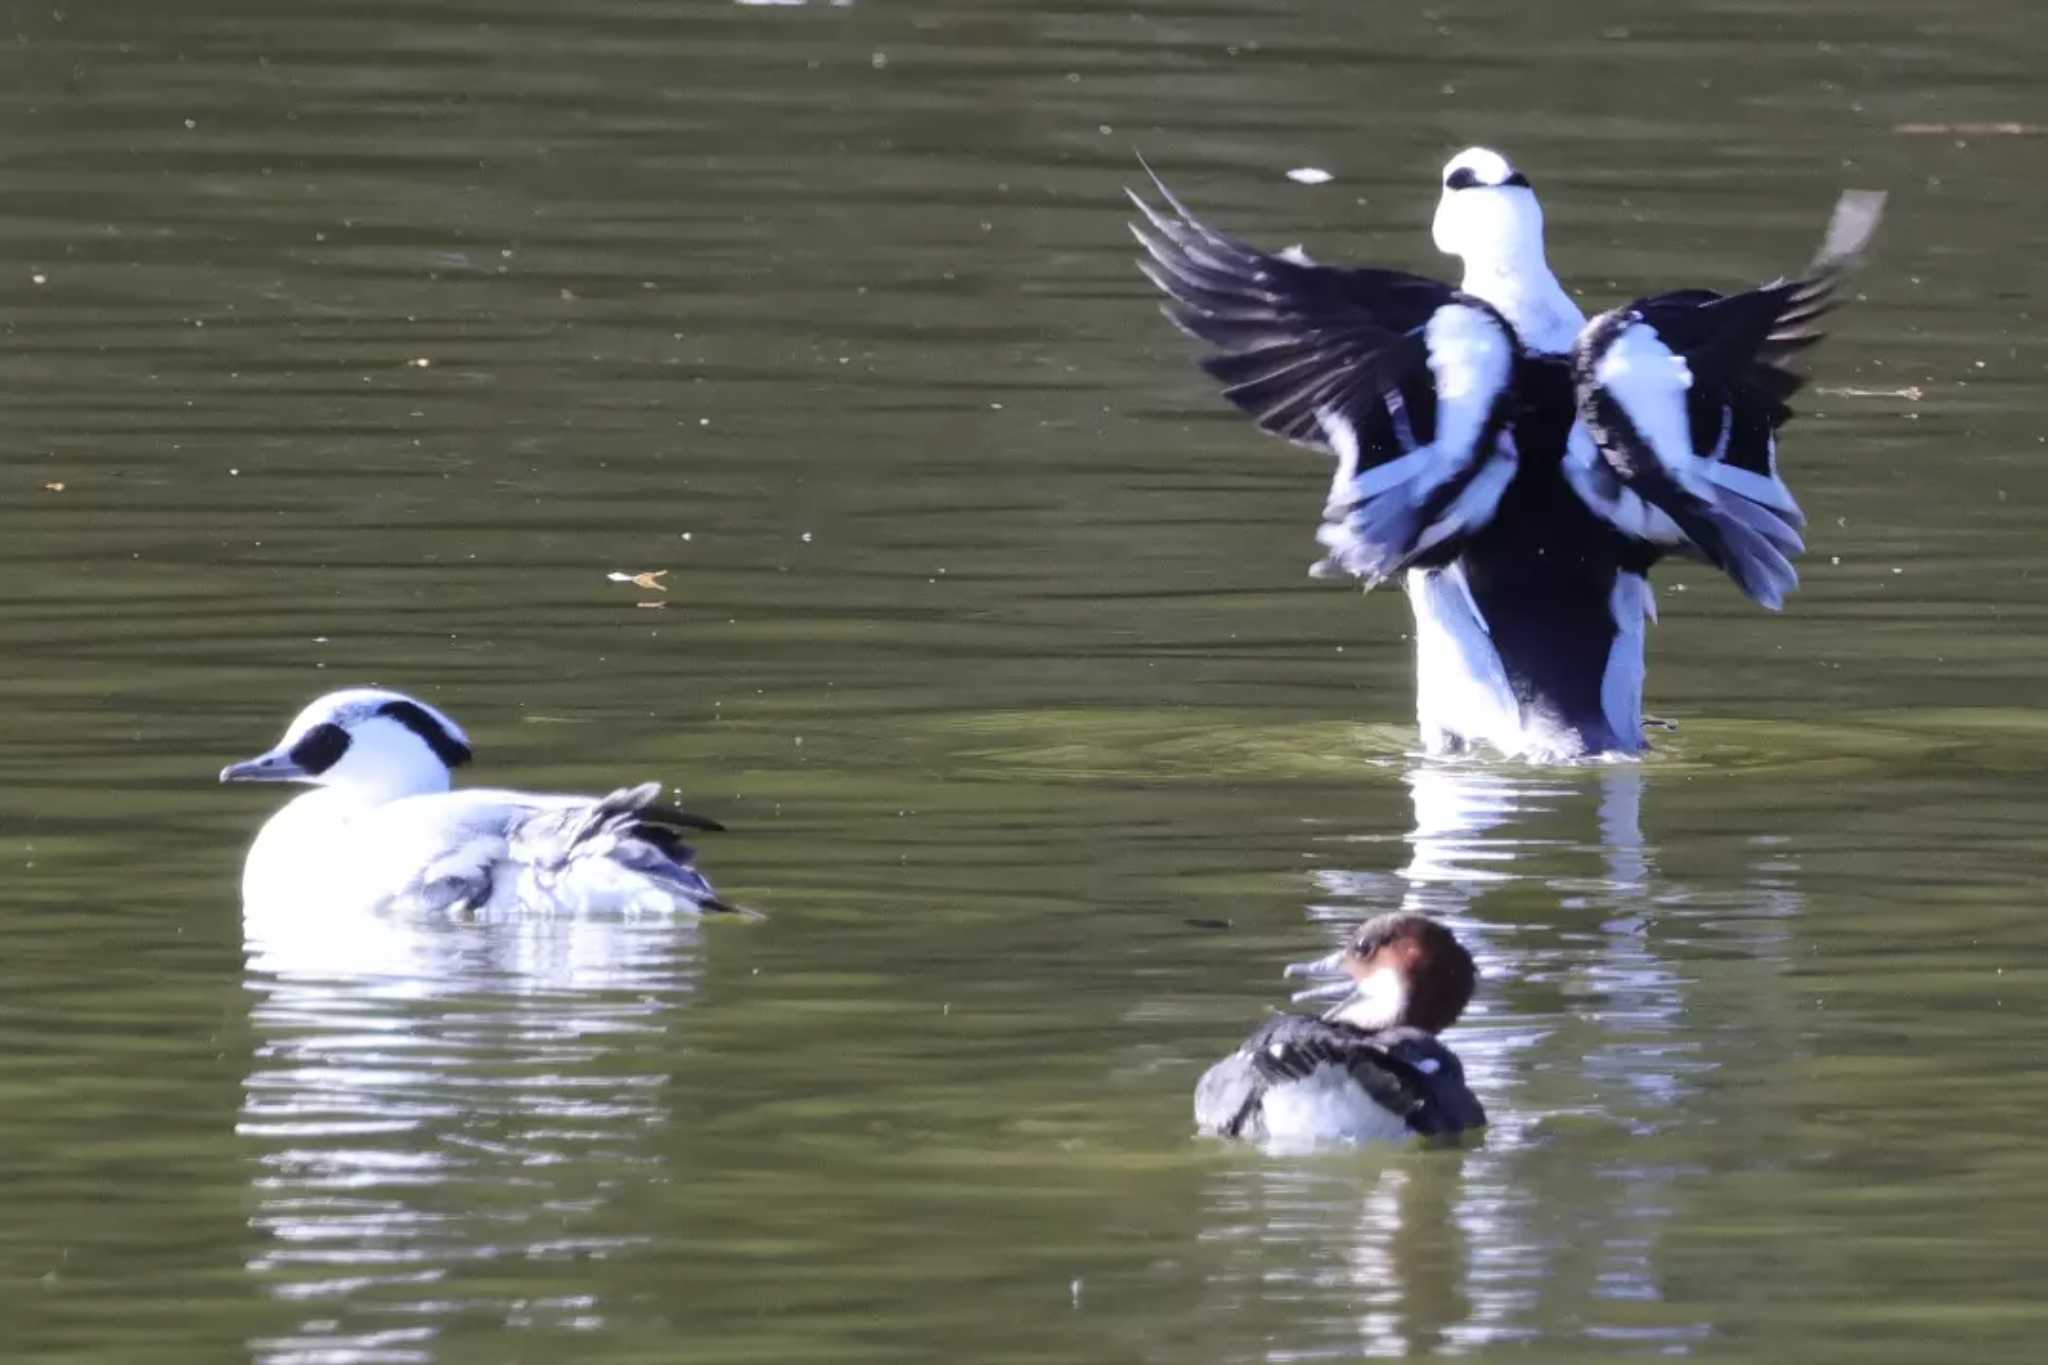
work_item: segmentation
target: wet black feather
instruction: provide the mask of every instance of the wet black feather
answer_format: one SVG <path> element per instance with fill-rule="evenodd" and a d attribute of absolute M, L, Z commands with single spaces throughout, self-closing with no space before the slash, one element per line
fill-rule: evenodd
<path fill-rule="evenodd" d="M 1182 331 L 1218 349 L 1202 366 L 1223 384 L 1225 396 L 1268 431 L 1317 448 L 1328 449 L 1318 413 L 1335 409 L 1361 430 L 1361 454 L 1387 458 L 1401 450 L 1367 444 L 1363 431 L 1388 395 L 1403 399 L 1418 417 L 1434 417 L 1413 395 L 1432 388 L 1422 330 L 1437 310 L 1457 294 L 1449 284 L 1395 270 L 1332 268 L 1258 250 L 1203 225 L 1155 175 L 1152 180 L 1171 213 L 1162 213 L 1133 192 L 1129 197 L 1144 218 L 1131 229 L 1147 254 L 1138 267 L 1170 300 L 1163 311 Z M 1416 425 L 1412 436 L 1417 444 L 1433 438 L 1433 425 Z"/>
<path fill-rule="evenodd" d="M 1197 1121 L 1206 1130 L 1233 1137 L 1263 1137 L 1263 1099 L 1271 1088 L 1308 1078 L 1319 1066 L 1336 1066 L 1346 1071 L 1376 1104 L 1401 1118 L 1411 1131 L 1424 1135 L 1446 1135 L 1485 1124 L 1484 1110 L 1465 1084 L 1462 1067 L 1455 1055 L 1429 1032 L 1406 1027 L 1369 1031 L 1315 1016 L 1276 1013 L 1248 1038 L 1237 1053 L 1209 1071 L 1197 1093 Z"/>

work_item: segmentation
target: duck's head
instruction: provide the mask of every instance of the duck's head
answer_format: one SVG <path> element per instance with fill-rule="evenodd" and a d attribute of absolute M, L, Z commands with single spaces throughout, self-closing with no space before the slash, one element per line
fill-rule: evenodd
<path fill-rule="evenodd" d="M 1432 237 L 1439 250 L 1465 259 L 1468 270 L 1510 268 L 1528 258 L 1540 264 L 1543 258 L 1543 215 L 1528 179 L 1497 151 L 1475 146 L 1459 153 L 1444 166 L 1441 197 L 1433 220 Z"/>
<path fill-rule="evenodd" d="M 277 745 L 263 755 L 223 768 L 220 781 L 297 781 L 346 789 L 374 801 L 449 789 L 452 770 L 471 760 L 472 750 L 464 732 L 441 711 L 393 690 L 355 688 L 333 692 L 309 704 L 292 722 Z"/>
<path fill-rule="evenodd" d="M 1294 1000 L 1336 998 L 1323 1017 L 1372 1031 L 1405 1025 L 1436 1033 L 1456 1022 L 1473 994 L 1477 976 L 1473 959 L 1446 926 L 1426 916 L 1402 912 L 1378 916 L 1364 923 L 1347 946 L 1319 960 L 1287 965 L 1286 977 L 1329 978 L 1328 983 L 1296 993 Z"/>

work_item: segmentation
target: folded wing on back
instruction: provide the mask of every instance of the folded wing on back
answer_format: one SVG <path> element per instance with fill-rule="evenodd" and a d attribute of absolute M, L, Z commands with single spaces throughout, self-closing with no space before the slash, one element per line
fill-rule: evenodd
<path fill-rule="evenodd" d="M 475 789 L 405 799 L 385 806 L 380 823 L 392 842 L 407 838 L 428 855 L 399 861 L 419 868 L 402 888 L 385 893 L 386 908 L 415 912 L 496 909 L 559 912 L 658 909 L 681 912 L 747 912 L 724 902 L 692 864 L 693 850 L 683 841 L 686 830 L 720 830 L 717 822 L 660 803 L 661 785 L 651 782 L 592 799 Z"/>
<path fill-rule="evenodd" d="M 1416 1028 L 1400 1028 L 1371 1032 L 1315 1017 L 1282 1013 L 1269 1018 L 1234 1054 L 1210 1068 L 1198 1084 L 1195 1107 L 1198 1124 L 1205 1132 L 1257 1141 L 1268 1137 L 1263 1107 L 1266 1093 L 1273 1087 L 1310 1078 L 1321 1067 L 1333 1067 L 1347 1074 L 1377 1107 L 1400 1119 L 1411 1133 L 1438 1137 L 1485 1125 L 1485 1113 L 1465 1084 L 1461 1063 L 1434 1036 Z"/>

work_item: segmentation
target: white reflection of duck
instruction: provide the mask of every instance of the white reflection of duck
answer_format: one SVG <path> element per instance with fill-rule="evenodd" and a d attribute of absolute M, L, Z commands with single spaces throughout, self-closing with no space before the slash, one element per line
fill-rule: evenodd
<path fill-rule="evenodd" d="M 480 1310 L 545 1328 L 588 1328 L 604 1322 L 610 1309 L 582 1262 L 627 1254 L 656 1234 L 637 1211 L 668 1175 L 652 1138 L 670 1124 L 668 1027 L 697 991 L 699 931 L 694 922 L 585 916 L 466 922 L 444 916 L 364 913 L 270 919 L 248 926 L 246 978 L 255 1043 L 236 1131 L 254 1154 L 250 1225 L 264 1240 L 246 1268 L 267 1295 L 306 1314 L 300 1323 L 251 1344 L 255 1360 L 431 1359 L 431 1341 L 453 1320 Z M 547 1262 L 529 1287 L 508 1284 L 506 1265 Z"/>
<path fill-rule="evenodd" d="M 1707 1328 L 1674 1303 L 1654 1327 L 1639 1306 L 1664 1300 L 1663 1230 L 1683 1209 L 1684 1163 L 1645 1161 L 1636 1140 L 1698 1113 L 1705 1076 L 1735 1053 L 1755 1058 L 1782 1036 L 1784 920 L 1799 910 L 1795 860 L 1778 839 L 1761 841 L 1725 890 L 1669 882 L 1640 826 L 1645 787 L 1657 774 L 1635 763 L 1535 772 L 1474 763 L 1418 760 L 1405 775 L 1414 807 L 1406 857 L 1394 872 L 1325 871 L 1315 919 L 1351 924 L 1363 903 L 1442 918 L 1471 946 L 1488 979 L 1513 984 L 1521 1010 L 1504 1011 L 1501 991 L 1461 1024 L 1459 1047 L 1473 1089 L 1489 1099 L 1487 1140 L 1470 1150 L 1394 1159 L 1373 1167 L 1264 1162 L 1225 1168 L 1210 1199 L 1217 1282 L 1281 1300 L 1298 1328 L 1273 1354 L 1426 1354 L 1527 1338 L 1550 1304 L 1583 1316 L 1603 1300 L 1628 1301 L 1643 1338 L 1682 1348 Z M 1716 1035 L 1701 1037 L 1694 1021 L 1701 986 L 1669 946 L 1677 918 L 1735 939 L 1742 950 L 1719 959 L 1716 991 L 1738 991 L 1739 1005 Z M 1580 1137 L 1577 1175 L 1560 1175 L 1553 1136 L 1565 1124 Z M 1737 1098 L 1715 1101 L 1722 1123 L 1740 1123 Z"/>

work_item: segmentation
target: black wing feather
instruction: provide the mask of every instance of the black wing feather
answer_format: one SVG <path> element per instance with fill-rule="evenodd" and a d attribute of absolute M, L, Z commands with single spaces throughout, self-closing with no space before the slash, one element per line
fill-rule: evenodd
<path fill-rule="evenodd" d="M 1793 415 L 1788 401 L 1805 383 L 1795 358 L 1822 338 L 1821 320 L 1834 304 L 1843 277 L 1860 261 L 1881 217 L 1883 195 L 1852 191 L 1841 196 L 1822 247 L 1805 275 L 1734 295 L 1687 289 L 1643 298 L 1588 322 L 1574 350 L 1573 367 L 1580 413 L 1607 472 L 1580 490 L 1626 532 L 1688 547 L 1730 574 L 1747 595 L 1775 609 L 1798 580 L 1789 560 L 1803 549 L 1803 515 L 1776 474 L 1775 430 Z M 1606 362 L 1623 344 L 1634 347 L 1611 384 Z M 1673 437 L 1671 422 L 1682 402 L 1685 432 Z M 1657 512 L 1669 523 L 1659 531 Z"/>
<path fill-rule="evenodd" d="M 686 894 L 703 910 L 760 919 L 759 913 L 723 901 L 693 865 L 694 851 L 684 840 L 685 830 L 723 831 L 719 822 L 660 802 L 662 784 L 650 782 L 634 787 L 617 789 L 591 805 L 559 840 L 551 865 L 563 867 L 584 851 L 583 845 L 602 838 L 614 841 L 610 856 L 654 879 L 670 882 Z"/>
<path fill-rule="evenodd" d="M 1685 358 L 1695 378 L 1689 402 L 1698 450 L 1711 450 L 1718 443 L 1719 413 L 1730 413 L 1734 426 L 1726 453 L 1730 463 L 1769 475 L 1768 436 L 1794 414 L 1787 401 L 1808 382 L 1794 358 L 1823 339 L 1822 319 L 1836 305 L 1841 282 L 1860 263 L 1882 217 L 1883 194 L 1853 191 L 1840 197 L 1822 246 L 1804 275 L 1733 295 L 1698 289 L 1673 291 L 1636 300 L 1628 308 L 1652 326 L 1671 349 Z M 1698 440 L 1702 426 L 1715 430 L 1712 440 Z"/>
<path fill-rule="evenodd" d="M 1266 1088 L 1309 1077 L 1320 1065 L 1341 1067 L 1382 1107 L 1401 1117 L 1411 1130 L 1422 1135 L 1444 1135 L 1485 1124 L 1484 1110 L 1465 1086 L 1462 1067 L 1455 1055 L 1430 1033 L 1406 1027 L 1369 1032 L 1343 1023 L 1310 1016 L 1278 1013 L 1259 1028 L 1233 1057 L 1213 1068 L 1202 1084 L 1211 1090 L 1212 1113 L 1224 1122 L 1207 1125 L 1229 1136 L 1242 1135 L 1260 1121 L 1256 1106 Z"/>
<path fill-rule="evenodd" d="M 1155 176 L 1152 181 L 1171 212 L 1162 214 L 1133 191 L 1129 197 L 1145 220 L 1131 229 L 1148 254 L 1138 267 L 1171 301 L 1162 310 L 1179 328 L 1222 352 L 1203 359 L 1203 368 L 1225 385 L 1225 395 L 1266 430 L 1307 445 L 1328 448 L 1317 413 L 1333 410 L 1364 429 L 1383 395 L 1430 386 L 1422 327 L 1457 292 L 1448 284 L 1398 271 L 1326 267 L 1259 250 L 1207 227 Z M 1396 446 L 1374 452 L 1383 458 L 1401 452 Z"/>
<path fill-rule="evenodd" d="M 1290 253 L 1265 253 L 1202 224 L 1155 175 L 1165 212 L 1130 194 L 1143 219 L 1131 228 L 1147 254 L 1138 267 L 1168 298 L 1163 311 L 1182 330 L 1215 349 L 1200 364 L 1223 385 L 1223 394 L 1267 431 L 1340 456 L 1319 538 L 1330 552 L 1312 572 L 1347 571 L 1371 585 L 1412 566 L 1448 563 L 1493 515 L 1514 465 L 1514 447 L 1504 438 L 1517 338 L 1500 311 L 1441 282 L 1393 270 L 1327 268 Z M 1484 408 L 1484 420 L 1453 424 L 1457 439 L 1439 444 L 1450 405 L 1439 402 L 1437 365 L 1445 366 L 1466 413 Z M 1428 446 L 1437 457 L 1379 476 L 1380 467 Z"/>

